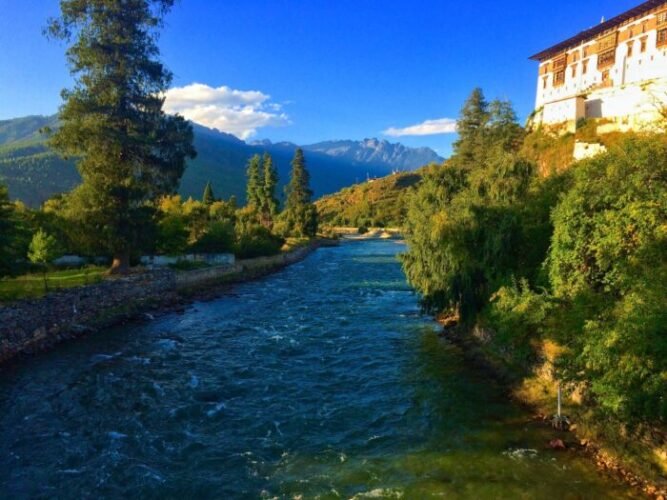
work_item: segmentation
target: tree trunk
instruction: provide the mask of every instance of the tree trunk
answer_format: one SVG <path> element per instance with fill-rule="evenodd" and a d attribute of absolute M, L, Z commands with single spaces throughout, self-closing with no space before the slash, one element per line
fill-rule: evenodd
<path fill-rule="evenodd" d="M 114 256 L 111 267 L 108 273 L 114 275 L 123 274 L 128 274 L 130 270 L 130 259 L 128 253 L 122 253 Z"/>

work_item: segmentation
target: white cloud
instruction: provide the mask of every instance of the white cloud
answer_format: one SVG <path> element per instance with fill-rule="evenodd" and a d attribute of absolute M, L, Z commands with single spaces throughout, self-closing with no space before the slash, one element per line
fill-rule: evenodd
<path fill-rule="evenodd" d="M 440 118 L 442 119 L 425 120 L 424 122 L 414 125 L 402 128 L 390 127 L 382 133 L 385 135 L 394 137 L 409 136 L 420 136 L 444 134 L 451 134 L 456 133 L 456 120 L 449 118 Z"/>
<path fill-rule="evenodd" d="M 222 86 L 215 88 L 201 83 L 194 83 L 181 87 L 171 88 L 166 92 L 165 109 L 166 113 L 179 113 L 187 119 L 199 124 L 225 132 L 233 134 L 244 140 L 254 136 L 259 128 L 270 126 L 284 126 L 290 123 L 288 115 L 283 112 L 280 104 L 270 102 L 270 96 L 259 91 L 246 91 L 232 89 L 226 86 Z"/>

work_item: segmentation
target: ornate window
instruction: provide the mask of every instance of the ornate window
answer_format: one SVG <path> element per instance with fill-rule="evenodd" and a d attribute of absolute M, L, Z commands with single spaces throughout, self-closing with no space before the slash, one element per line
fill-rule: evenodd
<path fill-rule="evenodd" d="M 647 37 L 642 37 L 640 41 L 640 49 L 641 53 L 645 53 L 647 48 Z"/>
<path fill-rule="evenodd" d="M 587 74 L 588 66 L 588 60 L 584 60 L 582 63 L 582 74 Z"/>
<path fill-rule="evenodd" d="M 667 24 L 667 11 L 663 11 L 663 12 L 658 13 L 656 17 L 657 19 L 657 25 L 660 26 Z"/>
<path fill-rule="evenodd" d="M 657 31 L 657 46 L 660 47 L 667 45 L 667 28 L 664 28 Z"/>
<path fill-rule="evenodd" d="M 567 56 L 563 55 L 554 61 L 553 66 L 554 70 L 553 85 L 555 87 L 563 85 L 565 82 L 565 75 L 567 63 Z"/>
<path fill-rule="evenodd" d="M 601 53 L 598 56 L 598 69 L 605 68 L 614 64 L 615 62 L 616 49 L 614 48 Z"/>
<path fill-rule="evenodd" d="M 617 43 L 617 33 L 613 33 L 613 34 L 605 36 L 599 39 L 598 44 L 598 53 L 604 52 L 608 50 L 616 47 Z"/>
<path fill-rule="evenodd" d="M 627 58 L 631 58 L 633 56 L 633 52 L 634 42 L 628 42 L 627 47 Z"/>

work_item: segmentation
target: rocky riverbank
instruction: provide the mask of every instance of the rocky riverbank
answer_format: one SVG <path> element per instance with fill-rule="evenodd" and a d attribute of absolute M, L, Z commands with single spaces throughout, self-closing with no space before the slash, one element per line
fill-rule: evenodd
<path fill-rule="evenodd" d="M 140 272 L 129 276 L 110 279 L 98 284 L 58 291 L 36 300 L 22 300 L 0 307 L 0 363 L 19 357 L 48 349 L 60 343 L 100 329 L 107 328 L 152 311 L 180 307 L 186 302 L 202 294 L 212 294 L 220 286 L 251 280 L 277 271 L 301 260 L 317 248 L 337 243 L 330 240 L 317 240 L 309 244 L 274 256 L 237 261 L 234 265 L 219 266 L 187 271 L 161 270 Z"/>
<path fill-rule="evenodd" d="M 656 429 L 630 430 L 618 422 L 603 422 L 596 419 L 596 414 L 586 402 L 582 391 L 568 387 L 564 403 L 564 412 L 572 423 L 567 431 L 554 431 L 554 443 L 573 452 L 585 454 L 603 471 L 630 485 L 650 498 L 661 500 L 667 499 L 667 440 L 664 434 Z M 554 377 L 553 362 L 559 347 L 546 341 L 537 349 L 539 358 L 529 374 L 518 373 L 505 362 L 508 353 L 500 352 L 493 345 L 494 332 L 478 325 L 467 328 L 441 321 L 444 327 L 442 337 L 461 347 L 468 362 L 486 371 L 496 380 L 501 380 L 508 390 L 508 395 L 518 403 L 532 410 L 536 419 L 548 427 L 556 410 L 557 382 Z"/>

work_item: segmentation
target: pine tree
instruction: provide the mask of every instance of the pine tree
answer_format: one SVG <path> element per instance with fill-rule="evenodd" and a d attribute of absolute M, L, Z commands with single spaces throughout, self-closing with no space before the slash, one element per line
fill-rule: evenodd
<path fill-rule="evenodd" d="M 263 188 L 261 204 L 261 216 L 262 224 L 269 228 L 272 227 L 274 219 L 278 212 L 279 203 L 276 197 L 276 190 L 278 182 L 278 174 L 271 157 L 268 153 L 265 153 L 263 160 Z"/>
<path fill-rule="evenodd" d="M 260 171 L 261 157 L 257 154 L 250 158 L 247 168 L 246 206 L 252 207 L 256 210 L 259 210 L 261 206 L 262 192 L 262 181 Z"/>
<path fill-rule="evenodd" d="M 69 197 L 94 243 L 113 256 L 112 272 L 127 272 L 130 254 L 137 251 L 154 224 L 150 203 L 175 190 L 184 171 L 186 158 L 195 156 L 192 127 L 181 116 L 167 116 L 163 111 L 164 95 L 171 81 L 171 73 L 158 61 L 157 32 L 167 11 L 172 7 L 174 0 L 61 0 L 61 17 L 50 21 L 48 33 L 55 38 L 73 42 L 66 52 L 75 80 L 74 89 L 62 92 L 65 102 L 59 112 L 61 126 L 52 137 L 51 144 L 64 155 L 78 158 L 77 167 L 83 182 Z"/>
<path fill-rule="evenodd" d="M 457 130 L 459 138 L 454 144 L 454 151 L 459 161 L 468 164 L 473 163 L 480 158 L 478 157 L 483 153 L 486 135 L 486 128 L 490 118 L 489 105 L 484 96 L 483 91 L 479 88 L 475 88 L 464 104 L 460 117 L 457 122 Z"/>
<path fill-rule="evenodd" d="M 310 177 L 306 167 L 304 155 L 301 148 L 297 148 L 292 164 L 291 176 L 290 181 L 286 189 L 286 201 L 284 213 L 284 219 L 286 223 L 286 228 L 288 233 L 294 236 L 305 237 L 311 237 L 316 235 L 317 229 L 317 212 L 314 205 L 311 202 L 312 192 L 309 186 Z"/>
<path fill-rule="evenodd" d="M 202 198 L 202 202 L 206 205 L 210 205 L 214 203 L 216 201 L 215 198 L 210 180 L 206 185 L 203 194 Z"/>

